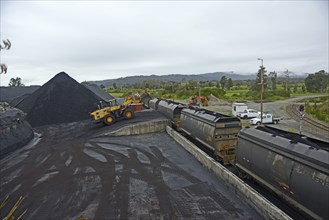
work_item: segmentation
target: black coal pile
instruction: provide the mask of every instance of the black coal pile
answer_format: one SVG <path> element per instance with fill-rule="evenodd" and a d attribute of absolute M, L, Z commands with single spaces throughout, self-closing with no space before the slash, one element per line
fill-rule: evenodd
<path fill-rule="evenodd" d="M 15 108 L 10 107 L 7 103 L 0 102 L 0 159 L 7 154 L 12 152 L 26 145 L 34 136 L 33 130 L 31 126 L 25 119 L 24 113 L 20 110 Z"/>
<path fill-rule="evenodd" d="M 49 81 L 17 105 L 17 107 L 27 113 L 26 120 L 34 127 L 43 125 L 72 122 L 83 120 L 89 118 L 89 113 L 101 99 L 91 91 L 79 83 L 64 72 L 59 73 Z"/>
<path fill-rule="evenodd" d="M 10 86 L 8 87 L 0 87 L 0 102 L 6 102 L 11 103 L 12 101 L 13 100 L 18 98 L 24 96 L 26 97 L 28 94 L 32 94 L 35 91 L 41 87 L 39 86 Z M 11 106 L 13 106 L 12 104 Z"/>

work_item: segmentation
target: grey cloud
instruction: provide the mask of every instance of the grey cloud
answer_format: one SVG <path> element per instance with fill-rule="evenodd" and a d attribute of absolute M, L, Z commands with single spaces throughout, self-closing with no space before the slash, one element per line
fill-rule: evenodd
<path fill-rule="evenodd" d="M 11 77 L 19 76 L 31 84 L 42 84 L 60 71 L 65 71 L 80 81 L 122 77 L 123 75 L 181 73 L 196 73 L 222 71 L 232 71 L 244 73 L 255 73 L 259 64 L 258 57 L 262 57 L 269 70 L 280 70 L 287 68 L 297 72 L 312 72 L 322 69 L 328 70 L 328 11 L 323 10 L 324 2 L 258 2 L 243 1 L 177 2 L 168 1 L 151 2 L 135 1 L 137 2 L 77 1 L 21 2 L 23 1 L 5 2 L 1 1 L 1 36 L 12 40 L 12 50 L 1 52 L 1 61 L 7 63 L 10 71 L 6 76 L 2 75 L 2 82 L 8 82 Z"/>

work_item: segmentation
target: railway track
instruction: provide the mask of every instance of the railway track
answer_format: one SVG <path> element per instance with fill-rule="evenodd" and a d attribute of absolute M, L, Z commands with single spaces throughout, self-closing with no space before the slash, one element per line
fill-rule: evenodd
<path fill-rule="evenodd" d="M 287 214 L 293 219 L 307 220 L 307 218 L 301 214 L 298 210 L 292 207 L 285 202 L 272 192 L 268 190 L 261 185 L 257 183 L 252 179 L 240 178 L 238 173 L 236 169 L 233 165 L 227 165 L 226 168 L 251 187 L 276 206 Z M 218 163 L 220 163 L 214 152 L 200 142 L 196 140 L 190 136 L 181 131 L 180 131 L 175 130 L 178 132 L 191 142 L 197 147 L 204 152 Z"/>
<path fill-rule="evenodd" d="M 304 115 L 303 120 L 303 121 L 309 125 L 310 125 L 325 132 L 329 132 L 329 125 L 324 122 L 317 120 L 307 115 Z M 294 119 L 298 121 L 299 120 L 300 120 L 301 115 L 298 109 L 299 105 L 300 104 L 292 104 L 287 109 L 288 114 Z"/>
<path fill-rule="evenodd" d="M 215 112 L 202 109 L 192 109 L 170 101 L 163 100 L 151 99 L 148 104 L 151 108 L 165 115 L 180 131 L 184 131 L 184 137 L 188 139 L 203 151 L 215 160 L 219 157 L 219 159 L 231 172 L 236 174 L 236 166 L 230 166 L 230 162 L 234 163 L 234 160 L 239 158 L 241 164 L 246 163 L 248 168 L 249 162 L 245 160 L 244 156 L 250 154 L 247 149 L 243 149 L 247 152 L 244 154 L 243 150 L 240 151 L 240 157 L 233 156 L 232 159 L 229 156 L 222 154 L 228 152 L 220 146 L 225 146 L 229 147 L 229 145 L 226 141 L 235 134 L 223 132 L 225 128 L 237 128 L 235 136 L 236 138 L 241 127 L 236 126 L 237 123 L 229 117 Z M 280 196 L 283 193 L 274 194 L 280 192 L 285 193 L 289 188 L 279 188 L 274 184 L 266 182 L 271 187 L 263 187 L 262 180 L 258 180 L 253 178 L 249 184 L 243 179 L 249 186 L 257 191 L 278 207 L 284 212 L 289 214 L 294 219 L 305 219 L 299 211 L 299 201 L 295 202 L 293 206 L 291 206 L 283 200 L 287 197 Z M 279 143 L 277 143 L 278 149 L 283 148 L 284 150 L 293 143 L 297 143 L 299 141 L 305 144 L 311 144 L 296 134 L 291 133 L 289 137 L 284 136 L 287 140 L 277 139 Z M 253 140 L 258 140 L 258 135 L 262 135 L 261 132 L 257 132 L 251 131 L 251 135 L 247 134 L 248 138 L 237 143 L 244 147 L 240 148 L 248 148 L 252 151 L 253 145 L 246 141 L 249 138 Z M 289 109 L 291 118 L 299 118 L 299 113 L 296 104 L 294 108 L 289 105 Z M 271 138 L 281 134 L 277 132 L 273 132 L 270 134 L 264 135 L 262 141 L 268 138 L 275 142 L 277 140 Z M 274 173 L 272 163 L 268 163 L 268 170 Z M 252 156 L 251 156 L 256 163 L 254 164 L 260 165 L 261 163 L 257 164 L 259 158 Z M 267 175 L 261 174 L 270 179 L 275 179 L 271 174 Z M 309 128 L 318 132 L 319 129 L 311 128 L 312 126 L 306 126 Z M 260 152 L 267 152 L 265 146 Z M 278 153 L 279 156 L 284 157 L 284 153 Z M 296 123 L 290 120 L 291 124 L 295 126 Z M 315 148 L 303 146 L 310 150 Z M 318 122 L 313 125 L 318 127 L 319 123 Z M 225 155 L 227 159 L 231 159 L 225 162 Z M 285 144 L 288 146 L 282 146 L 279 144 Z M 277 160 L 273 156 L 272 160 Z M 289 201 L 294 199 L 289 197 Z M 312 146 L 316 147 L 317 145 L 313 144 Z M 252 168 L 257 171 L 258 168 Z M 282 133 L 287 134 L 283 130 Z M 305 155 L 303 151 L 301 155 Z M 292 158 L 296 158 L 294 154 Z M 251 174 L 254 170 L 250 170 Z M 303 186 L 303 182 L 299 185 Z M 323 125 L 319 127 L 322 129 Z M 272 153 L 270 150 L 268 154 Z M 321 214 L 323 209 L 321 208 Z M 243 145 L 250 144 L 247 146 Z M 265 155 L 260 155 L 261 157 Z M 273 190 L 268 190 L 270 188 Z"/>

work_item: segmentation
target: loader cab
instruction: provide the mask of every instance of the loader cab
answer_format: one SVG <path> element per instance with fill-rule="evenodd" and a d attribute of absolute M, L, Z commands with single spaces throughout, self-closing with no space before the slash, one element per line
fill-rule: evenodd
<path fill-rule="evenodd" d="M 118 105 L 120 105 L 116 99 L 112 99 L 110 100 L 109 100 L 106 102 L 107 106 L 106 107 L 120 106 Z"/>
<path fill-rule="evenodd" d="M 98 109 L 102 109 L 106 107 L 110 107 L 117 106 L 119 105 L 116 99 L 112 99 L 105 102 L 103 101 L 99 101 L 98 105 L 97 106 Z"/>

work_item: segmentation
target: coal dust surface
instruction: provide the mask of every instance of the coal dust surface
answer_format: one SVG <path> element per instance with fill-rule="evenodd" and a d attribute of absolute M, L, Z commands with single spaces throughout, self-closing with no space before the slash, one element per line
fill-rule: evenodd
<path fill-rule="evenodd" d="M 16 212 L 21 213 L 27 209 L 24 219 L 75 219 L 82 217 L 89 219 L 234 219 L 261 219 L 257 212 L 244 203 L 227 185 L 199 163 L 195 158 L 186 151 L 165 132 L 140 135 L 116 137 L 104 135 L 123 126 L 160 119 L 164 117 L 155 111 L 136 112 L 136 117 L 130 120 L 123 120 L 111 126 L 105 126 L 85 121 L 37 127 L 37 132 L 43 133 L 40 141 L 34 145 L 23 148 L 0 160 L 0 174 L 2 178 L 0 190 L 0 199 L 10 194 L 10 200 L 0 217 L 13 206 L 20 195 L 26 197 Z"/>
<path fill-rule="evenodd" d="M 79 83 L 64 72 L 60 72 L 54 77 L 18 104 L 16 107 L 27 113 L 26 120 L 34 127 L 45 125 L 79 121 L 89 118 L 89 113 L 94 109 L 98 102 L 102 99 L 84 86 Z"/>

